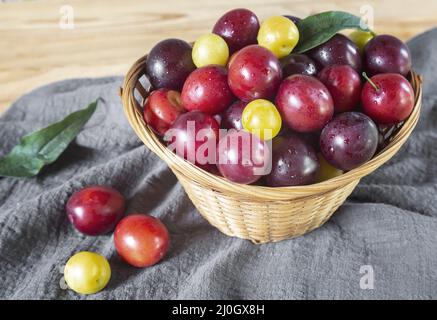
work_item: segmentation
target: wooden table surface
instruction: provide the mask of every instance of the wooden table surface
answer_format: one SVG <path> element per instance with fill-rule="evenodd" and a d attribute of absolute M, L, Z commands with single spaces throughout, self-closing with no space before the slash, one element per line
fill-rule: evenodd
<path fill-rule="evenodd" d="M 374 12 L 374 28 L 377 33 L 389 33 L 406 40 L 416 34 L 437 25 L 437 0 L 338 0 L 334 1 L 316 0 L 178 0 L 125 0 L 121 1 L 105 0 L 35 0 L 0 3 L 0 112 L 4 111 L 10 103 L 21 95 L 39 86 L 58 80 L 79 77 L 95 77 L 124 74 L 135 60 L 147 52 L 155 43 L 164 38 L 172 37 L 193 40 L 202 33 L 209 32 L 219 16 L 231 8 L 245 7 L 254 11 L 260 19 L 279 14 L 291 14 L 303 17 L 318 12 L 328 10 L 345 10 L 359 15 L 363 5 L 370 5 Z M 74 28 L 70 29 L 59 26 L 64 24 L 73 12 Z"/>

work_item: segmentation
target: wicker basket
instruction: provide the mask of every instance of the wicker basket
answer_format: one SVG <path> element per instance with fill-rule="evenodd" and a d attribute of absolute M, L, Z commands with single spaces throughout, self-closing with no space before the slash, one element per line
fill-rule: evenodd
<path fill-rule="evenodd" d="M 141 101 L 147 98 L 150 88 L 145 88 L 140 79 L 144 75 L 146 55 L 133 65 L 127 74 L 121 93 L 124 110 L 131 125 L 144 144 L 166 162 L 177 177 L 195 206 L 204 218 L 226 235 L 248 239 L 255 243 L 274 242 L 302 235 L 322 225 L 348 197 L 362 178 L 375 170 L 391 158 L 405 142 L 417 123 L 420 114 L 422 90 L 420 77 L 413 72 L 411 76 L 411 82 L 415 92 L 415 108 L 410 116 L 392 137 L 388 145 L 372 159 L 363 165 L 340 176 L 321 183 L 306 186 L 273 188 L 258 186 L 237 184 L 202 170 L 170 151 L 148 127 L 144 122 Z"/>

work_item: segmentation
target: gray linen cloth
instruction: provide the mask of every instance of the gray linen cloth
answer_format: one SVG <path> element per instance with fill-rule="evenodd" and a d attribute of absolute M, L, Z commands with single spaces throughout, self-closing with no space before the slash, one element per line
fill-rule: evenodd
<path fill-rule="evenodd" d="M 20 98 L 0 119 L 0 156 L 5 155 L 18 141 L 21 135 L 45 126 L 86 105 L 101 95 L 105 100 L 81 133 L 56 163 L 48 167 L 37 177 L 29 179 L 0 178 L 0 298 L 93 299 L 346 299 L 437 298 L 437 58 L 437 28 L 419 36 L 409 42 L 416 70 L 423 75 L 425 86 L 421 120 L 409 140 L 396 157 L 362 181 L 349 199 L 324 226 L 302 237 L 273 244 L 255 245 L 248 241 L 225 236 L 207 223 L 196 211 L 174 176 L 164 163 L 143 145 L 135 135 L 124 116 L 117 90 L 123 81 L 121 77 L 69 80 L 42 87 Z M 67 220 L 64 207 L 68 197 L 75 191 L 92 184 L 112 185 L 128 198 L 128 213 L 138 212 L 149 213 L 163 220 L 171 233 L 171 247 L 165 259 L 157 265 L 144 269 L 136 269 L 121 261 L 114 249 L 112 236 L 87 237 L 76 232 Z M 107 288 L 95 295 L 83 296 L 61 288 L 62 268 L 70 256 L 82 250 L 99 252 L 108 258 L 112 268 L 112 277 Z"/>

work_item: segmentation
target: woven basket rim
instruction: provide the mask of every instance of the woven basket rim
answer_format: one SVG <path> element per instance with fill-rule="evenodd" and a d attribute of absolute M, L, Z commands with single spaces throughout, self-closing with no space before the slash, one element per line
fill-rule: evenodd
<path fill-rule="evenodd" d="M 344 186 L 372 172 L 391 158 L 399 149 L 407 139 L 418 122 L 420 114 L 422 95 L 422 80 L 420 76 L 411 70 L 411 81 L 415 94 L 415 103 L 413 111 L 391 139 L 390 143 L 370 160 L 359 167 L 334 178 L 318 183 L 303 186 L 271 187 L 252 185 L 245 185 L 232 182 L 223 177 L 213 174 L 201 169 L 190 162 L 178 156 L 167 148 L 147 125 L 143 118 L 142 107 L 135 97 L 135 90 L 137 90 L 143 98 L 147 98 L 151 88 L 145 88 L 139 83 L 139 79 L 144 75 L 144 69 L 147 54 L 135 62 L 126 75 L 123 86 L 120 92 L 125 113 L 132 128 L 145 145 L 166 162 L 173 171 L 177 171 L 178 175 L 186 177 L 192 182 L 221 193 L 249 199 L 266 200 L 288 200 L 319 195 Z"/>

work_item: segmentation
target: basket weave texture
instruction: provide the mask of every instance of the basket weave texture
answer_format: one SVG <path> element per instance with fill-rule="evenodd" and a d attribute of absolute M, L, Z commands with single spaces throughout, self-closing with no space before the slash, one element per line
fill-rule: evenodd
<path fill-rule="evenodd" d="M 142 101 L 147 98 L 151 87 L 140 81 L 144 75 L 146 55 L 135 63 L 127 73 L 121 93 L 122 101 L 127 118 L 136 133 L 146 146 L 166 162 L 178 179 L 200 214 L 214 226 L 227 235 L 251 240 L 255 243 L 274 242 L 299 236 L 323 225 L 352 192 L 362 177 L 368 175 L 394 156 L 408 138 L 418 121 L 420 113 L 422 92 L 421 77 L 412 72 L 410 78 L 415 94 L 415 104 L 413 112 L 391 138 L 389 144 L 372 159 L 361 166 L 342 175 L 326 181 L 308 186 L 282 187 L 275 188 L 259 186 L 237 184 L 202 170 L 170 151 L 146 124 L 143 118 Z"/>

